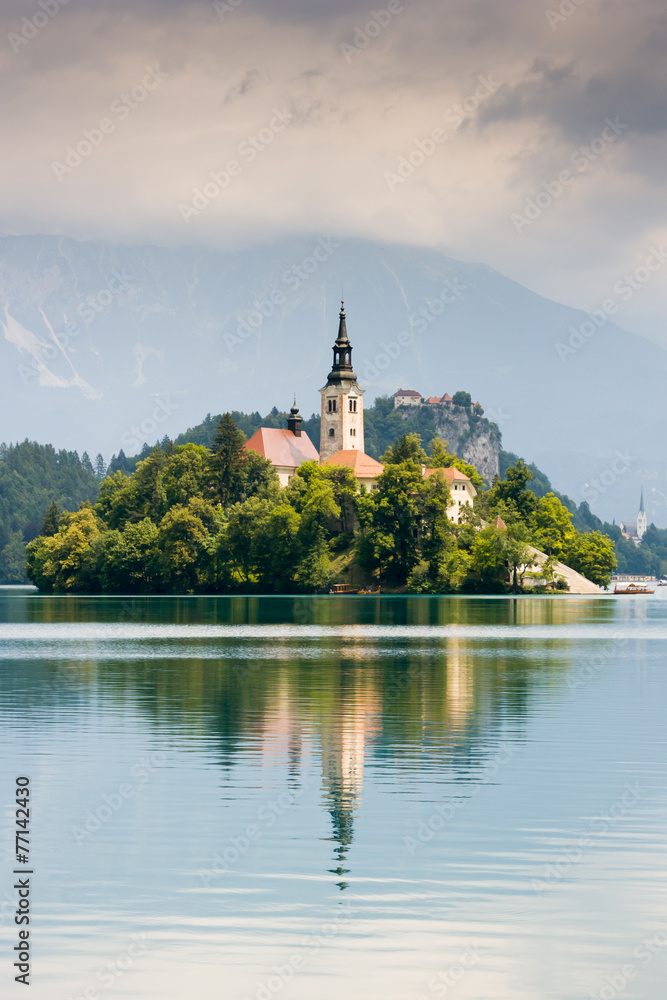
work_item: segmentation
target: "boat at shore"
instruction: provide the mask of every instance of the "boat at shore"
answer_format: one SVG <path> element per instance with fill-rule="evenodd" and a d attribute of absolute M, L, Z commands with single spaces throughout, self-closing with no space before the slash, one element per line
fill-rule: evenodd
<path fill-rule="evenodd" d="M 329 595 L 359 595 L 363 596 L 378 595 L 381 593 L 381 589 L 379 585 L 375 590 L 371 587 L 367 587 L 359 589 L 353 589 L 351 584 L 334 584 L 329 591 Z"/>
<path fill-rule="evenodd" d="M 616 585 L 613 592 L 615 596 L 647 595 L 654 594 L 656 590 L 648 588 L 647 584 L 635 583 L 631 582 L 625 586 Z"/>

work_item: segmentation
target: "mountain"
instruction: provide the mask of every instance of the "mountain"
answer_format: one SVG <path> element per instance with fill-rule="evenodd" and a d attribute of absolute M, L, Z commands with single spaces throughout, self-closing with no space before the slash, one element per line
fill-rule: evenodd
<path fill-rule="evenodd" d="M 484 265 L 458 261 L 431 250 L 322 236 L 291 238 L 271 245 L 224 252 L 197 247 L 175 248 L 84 243 L 52 236 L 6 236 L 0 239 L 0 360 L 4 374 L 0 422 L 0 440 L 47 439 L 59 448 L 135 454 L 142 445 L 200 422 L 208 411 L 287 409 L 295 392 L 303 414 L 319 411 L 319 389 L 327 378 L 343 288 L 355 368 L 369 400 L 411 386 L 427 397 L 466 389 L 500 427 L 504 446 L 547 471 L 555 487 L 579 502 L 585 498 L 600 517 L 634 520 L 643 483 L 650 521 L 666 525 L 664 444 L 667 421 L 663 405 L 667 352 L 605 319 L 599 330 L 587 314 L 543 298 Z"/>

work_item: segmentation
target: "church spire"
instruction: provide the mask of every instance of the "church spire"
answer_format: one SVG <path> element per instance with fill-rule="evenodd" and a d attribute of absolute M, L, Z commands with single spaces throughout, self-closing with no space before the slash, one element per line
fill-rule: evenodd
<path fill-rule="evenodd" d="M 639 513 L 644 513 L 644 505 L 643 490 L 643 486 L 641 490 L 640 503 Z"/>
<path fill-rule="evenodd" d="M 341 300 L 341 309 L 339 315 L 339 322 L 338 335 L 333 347 L 333 365 L 327 381 L 327 385 L 336 385 L 356 383 L 357 377 L 353 370 L 351 361 L 352 349 L 347 333 L 345 309 L 343 300 Z"/>
<path fill-rule="evenodd" d="M 349 340 L 346 327 L 346 317 L 343 298 L 341 301 L 341 309 L 339 315 L 339 326 L 338 335 L 336 343 L 342 346 L 345 342 L 349 344 Z"/>

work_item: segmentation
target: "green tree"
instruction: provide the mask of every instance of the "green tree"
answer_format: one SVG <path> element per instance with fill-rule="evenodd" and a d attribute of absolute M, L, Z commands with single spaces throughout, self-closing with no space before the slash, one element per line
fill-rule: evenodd
<path fill-rule="evenodd" d="M 426 464 L 428 460 L 426 453 L 422 447 L 420 434 L 413 432 L 409 433 L 405 433 L 388 448 L 380 460 L 385 465 L 397 465 L 410 460 L 418 465 Z"/>
<path fill-rule="evenodd" d="M 507 469 L 504 479 L 497 481 L 485 495 L 483 503 L 488 513 L 489 519 L 499 515 L 508 526 L 518 521 L 529 526 L 534 516 L 537 505 L 537 497 L 526 487 L 532 478 L 532 472 L 520 458 L 515 464 Z"/>
<path fill-rule="evenodd" d="M 100 559 L 100 577 L 104 591 L 127 592 L 151 592 L 159 588 L 159 572 L 160 552 L 158 544 L 158 528 L 148 517 L 139 522 L 127 524 L 124 531 L 112 530 L 104 533 Z"/>
<path fill-rule="evenodd" d="M 470 393 L 463 391 L 457 391 L 452 398 L 454 405 L 465 407 L 470 407 L 472 404 L 472 398 Z"/>
<path fill-rule="evenodd" d="M 7 540 L 0 554 L 0 584 L 21 583 L 26 579 L 26 547 L 22 532 L 18 530 L 7 534 Z"/>
<path fill-rule="evenodd" d="M 210 479 L 209 464 L 210 454 L 205 447 L 193 444 L 176 446 L 174 453 L 168 459 L 162 474 L 162 488 L 167 509 L 179 504 L 186 505 L 190 499 L 195 497 L 204 498 L 210 496 L 209 483 Z"/>
<path fill-rule="evenodd" d="M 427 489 L 420 466 L 411 460 L 398 464 L 387 464 L 377 483 L 377 489 L 358 499 L 358 512 L 362 530 L 358 543 L 359 562 L 369 571 L 379 573 L 380 577 L 390 583 L 403 584 L 420 560 L 419 547 L 423 510 L 422 500 Z"/>
<path fill-rule="evenodd" d="M 606 536 L 599 532 L 591 532 L 583 534 L 577 534 L 570 544 L 565 554 L 565 563 L 599 586 L 607 586 L 616 567 L 616 559 L 612 541 Z"/>
<path fill-rule="evenodd" d="M 49 537 L 55 535 L 59 529 L 61 517 L 61 511 L 56 501 L 52 500 L 45 514 L 40 533 L 42 536 Z"/>
<path fill-rule="evenodd" d="M 94 470 L 95 476 L 100 483 L 106 476 L 106 465 L 103 457 L 101 453 L 98 453 L 95 460 Z"/>
<path fill-rule="evenodd" d="M 511 536 L 507 531 L 499 530 L 490 525 L 478 532 L 471 554 L 468 582 L 471 589 L 489 593 L 511 590 L 517 592 L 522 588 L 524 574 L 531 562 L 531 556 L 524 542 Z"/>
<path fill-rule="evenodd" d="M 236 425 L 230 413 L 225 413 L 221 418 L 213 439 L 210 467 L 214 489 L 223 506 L 240 501 L 244 492 L 245 476 L 243 446 L 246 438 Z"/>
<path fill-rule="evenodd" d="M 222 528 L 222 514 L 209 503 L 195 496 L 185 505 L 176 505 L 167 511 L 158 526 L 157 543 L 160 552 L 161 574 L 163 586 L 173 592 L 191 593 L 205 585 L 210 576 L 210 566 L 212 547 L 208 543 L 212 536 L 217 536 Z"/>
<path fill-rule="evenodd" d="M 28 577 L 41 589 L 61 591 L 86 591 L 97 588 L 95 561 L 92 557 L 91 545 L 101 538 L 101 523 L 90 503 L 84 503 L 76 513 L 64 512 L 58 532 L 50 537 L 39 536 L 27 546 L 28 561 L 27 566 Z"/>
<path fill-rule="evenodd" d="M 536 547 L 560 560 L 574 541 L 576 533 L 572 525 L 572 515 L 556 496 L 549 492 L 546 496 L 537 500 L 530 527 L 533 542 Z"/>

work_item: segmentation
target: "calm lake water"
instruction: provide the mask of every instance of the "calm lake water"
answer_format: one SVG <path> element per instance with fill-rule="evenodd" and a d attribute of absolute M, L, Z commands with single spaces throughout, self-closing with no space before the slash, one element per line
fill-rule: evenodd
<path fill-rule="evenodd" d="M 499 599 L 425 598 L 51 598 L 9 591 L 0 593 L 0 759 L 2 771 L 1 996 L 23 996 L 13 979 L 14 778 L 27 773 L 32 781 L 33 1000 L 137 998 L 143 1000 L 412 1000 L 445 997 L 461 1000 L 588 1000 L 592 996 L 665 1000 L 667 986 L 667 598 L 557 598 Z"/>

